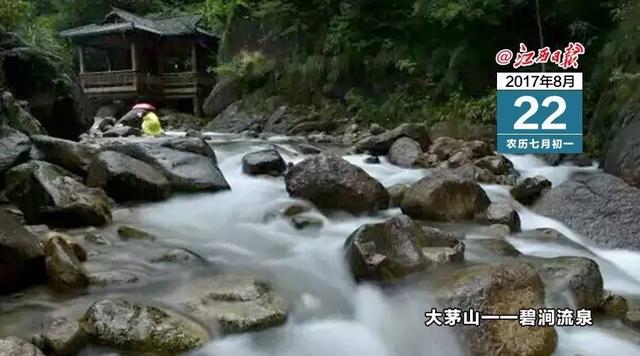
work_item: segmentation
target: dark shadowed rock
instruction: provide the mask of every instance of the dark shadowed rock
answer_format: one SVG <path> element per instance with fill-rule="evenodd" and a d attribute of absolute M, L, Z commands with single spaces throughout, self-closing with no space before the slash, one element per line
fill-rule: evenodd
<path fill-rule="evenodd" d="M 391 146 L 387 155 L 389 162 L 398 166 L 408 168 L 413 167 L 414 163 L 418 157 L 422 154 L 422 148 L 418 142 L 410 138 L 406 137 L 402 137 L 395 141 L 392 146 Z"/>
<path fill-rule="evenodd" d="M 29 135 L 33 135 L 44 134 L 46 131 L 37 119 L 30 114 L 20 103 L 16 101 L 12 93 L 8 91 L 4 91 L 0 90 L 0 126 L 4 126 L 6 125 L 23 133 Z"/>
<path fill-rule="evenodd" d="M 179 307 L 187 313 L 212 326 L 216 326 L 223 334 L 259 331 L 284 324 L 287 319 L 288 306 L 284 299 L 271 289 L 269 285 L 249 275 L 222 275 L 200 279 L 188 285 L 188 297 L 179 301 Z"/>
<path fill-rule="evenodd" d="M 475 165 L 481 168 L 489 170 L 492 173 L 496 175 L 504 175 L 512 173 L 514 169 L 513 163 L 508 159 L 504 156 L 500 155 L 494 155 L 492 156 L 488 156 L 478 159 L 474 162 Z"/>
<path fill-rule="evenodd" d="M 14 218 L 0 209 L 0 294 L 8 293 L 16 291 L 33 283 L 37 283 L 45 280 L 46 276 L 44 260 L 45 259 L 43 250 L 35 236 L 30 233 Z"/>
<path fill-rule="evenodd" d="M 390 197 L 390 207 L 400 207 L 404 198 L 404 196 L 406 192 L 409 188 L 409 186 L 404 184 L 397 184 L 392 186 L 387 189 Z"/>
<path fill-rule="evenodd" d="M 604 297 L 600 307 L 602 312 L 606 315 L 624 318 L 629 309 L 627 300 L 623 296 L 613 294 L 609 294 Z"/>
<path fill-rule="evenodd" d="M 83 262 L 87 261 L 88 255 L 87 251 L 79 241 L 73 237 L 64 233 L 58 232 L 49 232 L 45 234 L 44 239 L 43 239 L 45 247 L 50 240 L 56 238 L 62 239 L 69 246 L 73 252 L 73 254 L 77 257 L 79 261 Z"/>
<path fill-rule="evenodd" d="M 9 337 L 0 339 L 0 356 L 44 356 L 44 354 L 34 345 L 22 339 L 15 337 Z"/>
<path fill-rule="evenodd" d="M 240 81 L 234 78 L 222 78 L 216 85 L 205 100 L 203 106 L 204 113 L 209 117 L 214 117 L 221 113 L 231 104 L 241 99 L 242 93 L 242 87 Z"/>
<path fill-rule="evenodd" d="M 143 135 L 141 129 L 134 127 L 122 125 L 117 125 L 109 129 L 104 132 L 103 137 L 110 138 L 124 137 L 139 136 Z"/>
<path fill-rule="evenodd" d="M 544 305 L 545 292 L 543 283 L 536 270 L 526 264 L 515 263 L 513 264 L 476 265 L 454 272 L 447 280 L 444 287 L 443 304 L 466 311 L 472 308 L 481 314 L 518 315 L 521 309 L 539 308 Z M 550 355 L 554 352 L 558 338 L 553 327 L 521 327 L 517 321 L 493 321 L 486 323 L 480 322 L 480 326 L 467 326 L 461 328 L 465 341 L 474 355 L 528 355 L 533 356 Z"/>
<path fill-rule="evenodd" d="M 15 166 L 28 160 L 31 148 L 31 143 L 29 137 L 17 130 L 11 128 L 7 126 L 3 127 L 0 124 L 0 182 L 3 181 L 2 176 L 7 170 Z"/>
<path fill-rule="evenodd" d="M 277 150 L 273 149 L 264 150 L 250 153 L 243 157 L 242 163 L 243 173 L 250 175 L 264 175 L 279 176 L 283 174 L 287 168 L 286 163 Z"/>
<path fill-rule="evenodd" d="M 403 137 L 408 137 L 418 142 L 422 149 L 426 149 L 431 143 L 429 136 L 427 127 L 425 125 L 415 124 L 403 124 L 395 129 L 376 135 L 367 137 L 356 143 L 356 151 L 360 153 L 364 152 L 368 152 L 375 155 L 386 155 L 395 141 Z"/>
<path fill-rule="evenodd" d="M 124 350 L 145 353 L 173 354 L 186 352 L 201 347 L 209 338 L 207 330 L 198 324 L 175 313 L 152 306 L 148 306 L 123 300 L 102 300 L 92 305 L 81 320 L 82 327 L 91 337 L 93 341 L 99 344 Z"/>
<path fill-rule="evenodd" d="M 453 221 L 470 220 L 484 213 L 491 203 L 483 189 L 476 183 L 464 180 L 445 178 L 425 177 L 410 187 L 405 194 L 402 204 L 402 211 L 406 214 L 416 219 L 440 221 Z"/>
<path fill-rule="evenodd" d="M 577 232 L 601 246 L 612 248 L 625 248 L 640 250 L 640 225 L 637 220 L 640 215 L 640 190 L 628 185 L 621 179 L 605 173 L 579 173 L 569 180 L 545 193 L 532 208 L 538 213 L 559 220 Z"/>
<path fill-rule="evenodd" d="M 552 184 L 549 180 L 542 176 L 537 176 L 535 177 L 531 177 L 525 178 L 512 188 L 510 192 L 513 198 L 519 202 L 526 205 L 532 204 L 536 200 L 545 192 L 551 188 Z"/>
<path fill-rule="evenodd" d="M 364 163 L 369 164 L 380 164 L 381 162 L 379 157 L 377 156 L 369 156 L 364 159 Z"/>
<path fill-rule="evenodd" d="M 111 197 L 120 202 L 141 200 L 142 201 L 151 201 L 162 200 L 168 197 L 171 193 L 170 183 L 164 175 L 154 168 L 144 162 L 114 151 L 106 151 L 99 154 L 90 166 L 87 181 L 87 186 L 103 188 Z"/>
<path fill-rule="evenodd" d="M 381 223 L 364 225 L 351 234 L 345 243 L 346 258 L 353 274 L 357 280 L 370 280 L 391 281 L 403 278 L 408 275 L 426 268 L 429 263 L 423 254 L 417 238 L 418 235 L 424 235 L 420 227 L 407 216 L 398 216 Z"/>
<path fill-rule="evenodd" d="M 71 246 L 69 246 L 65 240 L 59 237 L 53 237 L 46 242 L 45 247 L 45 252 L 46 258 L 45 263 L 47 273 L 51 286 L 57 289 L 74 289 L 83 288 L 89 285 L 89 281 L 86 271 L 76 256 Z"/>
<path fill-rule="evenodd" d="M 640 119 L 636 111 L 624 120 L 607 147 L 607 153 L 603 163 L 603 167 L 604 171 L 622 178 L 629 184 L 636 187 L 640 187 Z"/>
<path fill-rule="evenodd" d="M 54 137 L 39 135 L 35 135 L 30 138 L 33 142 L 36 152 L 34 159 L 45 161 L 62 167 L 76 174 L 85 175 L 95 155 L 95 151 L 92 147 L 79 143 Z"/>
<path fill-rule="evenodd" d="M 107 196 L 102 190 L 88 187 L 79 182 L 68 172 L 61 168 L 45 162 L 37 161 L 32 161 L 13 168 L 5 174 L 7 189 L 7 196 L 20 208 L 29 224 L 46 224 L 50 226 L 68 227 L 89 225 L 96 226 L 105 225 L 111 221 L 111 213 Z"/>
<path fill-rule="evenodd" d="M 69 320 L 65 318 L 58 318 L 53 321 L 46 330 L 43 336 L 44 348 L 50 354 L 63 356 L 68 355 L 75 355 L 89 342 L 88 337 L 78 322 Z"/>
<path fill-rule="evenodd" d="M 567 291 L 571 292 L 574 300 L 570 300 L 566 307 L 574 307 L 573 302 L 576 308 L 595 309 L 599 308 L 603 295 L 603 280 L 597 263 L 590 259 L 583 257 L 559 257 L 557 258 L 530 258 L 531 263 L 538 271 L 545 281 L 546 286 L 555 293 L 561 294 Z"/>
<path fill-rule="evenodd" d="M 293 197 L 297 197 L 309 200 L 320 208 L 343 210 L 357 214 L 377 211 L 388 207 L 389 196 L 385 188 L 377 181 L 360 168 L 351 164 L 339 157 L 331 155 L 317 155 L 307 159 L 293 167 L 285 176 L 286 187 L 289 194 Z"/>

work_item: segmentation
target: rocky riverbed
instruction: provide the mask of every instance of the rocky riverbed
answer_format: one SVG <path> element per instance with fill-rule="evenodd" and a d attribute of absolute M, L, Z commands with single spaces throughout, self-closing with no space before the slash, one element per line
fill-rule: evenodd
<path fill-rule="evenodd" d="M 422 126 L 404 125 L 394 130 L 375 132 L 348 146 L 342 140 L 278 136 L 249 137 L 242 135 L 204 133 L 191 138 L 176 132 L 162 138 L 95 138 L 79 143 L 42 136 L 28 137 L 11 130 L 2 131 L 13 149 L 0 151 L 0 166 L 4 179 L 4 207 L 0 212 L 0 355 L 110 355 L 114 354 L 275 355 L 369 355 L 392 356 L 439 355 L 573 355 L 640 354 L 640 255 L 637 244 L 640 191 L 617 178 L 601 172 L 594 166 L 562 165 L 556 168 L 533 156 L 511 157 L 496 155 L 490 142 L 439 137 L 433 140 Z M 514 313 L 527 308 L 585 308 L 593 311 L 594 327 L 519 327 L 516 321 L 483 322 L 479 327 L 425 327 L 425 312 L 446 307 L 472 308 L 484 313 Z"/>

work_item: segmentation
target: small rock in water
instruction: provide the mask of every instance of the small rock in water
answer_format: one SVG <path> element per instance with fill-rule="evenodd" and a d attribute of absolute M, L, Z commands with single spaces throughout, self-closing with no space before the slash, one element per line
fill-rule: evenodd
<path fill-rule="evenodd" d="M 209 263 L 206 259 L 194 252 L 188 249 L 184 248 L 171 248 L 166 250 L 159 256 L 152 259 L 151 258 L 151 262 L 158 263 L 175 263 L 183 265 L 187 265 L 196 264 L 203 265 Z"/>
<path fill-rule="evenodd" d="M 244 173 L 250 175 L 263 175 L 280 176 L 286 171 L 287 166 L 284 160 L 278 151 L 274 149 L 269 149 L 250 153 L 244 156 L 242 162 L 242 168 Z"/>
<path fill-rule="evenodd" d="M 365 157 L 364 163 L 367 164 L 380 164 L 381 162 L 379 157 L 377 156 L 370 156 L 366 158 Z"/>
<path fill-rule="evenodd" d="M 88 341 L 88 337 L 78 322 L 69 320 L 65 318 L 59 318 L 54 320 L 44 334 L 43 339 L 44 347 L 47 352 L 56 355 L 75 355 L 85 346 Z"/>
<path fill-rule="evenodd" d="M 478 239 L 474 240 L 472 244 L 477 245 L 486 250 L 491 254 L 497 257 L 517 257 L 523 254 L 507 241 L 499 239 Z"/>
<path fill-rule="evenodd" d="M 510 192 L 514 199 L 523 204 L 526 205 L 532 204 L 536 200 L 546 191 L 550 189 L 553 184 L 543 176 L 537 176 L 535 177 L 529 177 L 524 179 L 513 188 L 512 188 Z"/>
<path fill-rule="evenodd" d="M 640 330 L 640 310 L 631 310 L 627 312 L 626 313 L 624 319 L 624 323 L 629 326 L 638 330 Z"/>
<path fill-rule="evenodd" d="M 209 338 L 207 330 L 195 322 L 173 312 L 155 307 L 117 299 L 112 300 L 108 299 L 97 302 L 90 307 L 81 321 L 82 327 L 92 338 L 98 344 L 119 349 L 144 353 L 150 353 L 171 354 L 188 352 L 202 346 Z"/>
<path fill-rule="evenodd" d="M 507 203 L 492 203 L 487 210 L 487 214 L 486 218 L 489 224 L 498 224 L 505 225 L 509 227 L 511 232 L 520 232 L 521 222 L 519 216 L 516 210 Z"/>
<path fill-rule="evenodd" d="M 120 238 L 124 240 L 143 240 L 154 241 L 156 240 L 156 236 L 150 233 L 132 226 L 126 225 L 117 227 L 117 232 Z"/>
<path fill-rule="evenodd" d="M 72 247 L 64 239 L 59 236 L 55 236 L 47 241 L 44 248 L 46 257 L 45 264 L 50 283 L 54 288 L 63 289 L 71 289 L 84 288 L 89 285 L 89 281 L 86 271 L 77 257 Z"/>
<path fill-rule="evenodd" d="M 478 167 L 489 170 L 492 173 L 496 175 L 504 175 L 509 174 L 513 171 L 514 167 L 512 162 L 504 156 L 500 155 L 493 156 L 488 156 L 478 159 L 473 163 Z"/>
<path fill-rule="evenodd" d="M 90 274 L 88 277 L 91 285 L 95 285 L 103 287 L 118 286 L 137 283 L 139 279 L 137 275 L 131 272 L 127 271 L 108 271 L 106 272 L 99 272 Z"/>
<path fill-rule="evenodd" d="M 22 339 L 15 337 L 8 337 L 0 339 L 0 356 L 44 356 L 44 354 L 34 345 Z"/>
<path fill-rule="evenodd" d="M 390 163 L 402 167 L 409 168 L 413 167 L 416 160 L 423 153 L 420 144 L 411 138 L 403 137 L 395 141 L 388 151 L 387 158 Z"/>
<path fill-rule="evenodd" d="M 613 294 L 607 295 L 604 299 L 602 303 L 602 311 L 607 315 L 619 317 L 624 317 L 629 309 L 627 301 L 624 297 L 618 295 Z"/>
<path fill-rule="evenodd" d="M 307 216 L 297 215 L 292 217 L 291 217 L 290 221 L 296 229 L 301 230 L 308 228 L 317 228 L 315 229 L 321 228 L 324 224 L 322 220 L 318 218 Z"/>
<path fill-rule="evenodd" d="M 85 241 L 96 245 L 100 245 L 107 246 L 111 245 L 111 242 L 107 239 L 101 235 L 96 233 L 86 233 L 84 237 Z"/>

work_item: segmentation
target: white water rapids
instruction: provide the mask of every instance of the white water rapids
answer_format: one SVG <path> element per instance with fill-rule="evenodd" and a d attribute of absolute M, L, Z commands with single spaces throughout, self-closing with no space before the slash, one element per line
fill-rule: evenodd
<path fill-rule="evenodd" d="M 277 145 L 288 162 L 299 162 L 305 157 L 283 138 L 273 138 L 269 141 L 212 136 L 220 167 L 232 188 L 229 192 L 180 196 L 165 202 L 134 207 L 115 213 L 115 224 L 132 223 L 172 239 L 161 242 L 185 247 L 230 270 L 250 270 L 267 278 L 279 292 L 284 293 L 292 305 L 287 324 L 262 332 L 229 336 L 211 342 L 193 354 L 197 356 L 351 356 L 454 356 L 467 354 L 452 330 L 446 327 L 424 327 L 424 312 L 434 307 L 442 309 L 428 292 L 419 288 L 404 287 L 388 291 L 369 284 L 356 285 L 344 263 L 342 246 L 346 238 L 362 224 L 379 221 L 399 213 L 399 209 L 386 211 L 372 217 L 354 217 L 343 213 L 325 217 L 315 210 L 309 214 L 324 220 L 324 227 L 299 231 L 280 218 L 265 223 L 265 215 L 293 201 L 286 192 L 283 178 L 249 177 L 241 172 L 241 159 L 247 153 Z M 594 247 L 573 231 L 555 220 L 543 217 L 518 204 L 523 230 L 545 227 L 557 229 L 578 244 L 572 245 L 537 242 L 511 237 L 507 240 L 524 254 L 545 257 L 570 256 L 586 256 L 598 262 L 603 276 L 605 289 L 628 297 L 631 307 L 636 307 L 640 294 L 640 254 L 634 252 L 606 250 Z M 640 336 L 616 320 L 588 328 L 557 328 L 559 339 L 556 355 L 600 356 L 605 355 L 640 355 Z M 361 167 L 387 187 L 399 183 L 413 183 L 425 175 L 425 171 L 399 168 L 384 161 L 379 165 L 365 164 L 363 155 L 345 156 L 348 161 Z M 576 170 L 595 171 L 597 168 L 550 167 L 535 157 L 509 157 L 524 176 L 544 175 L 557 186 Z M 97 259 L 109 260 L 105 264 L 153 275 L 158 273 L 157 268 L 141 260 L 147 251 L 126 246 Z M 81 296 L 72 301 L 57 303 L 54 298 L 41 296 L 33 305 L 42 309 L 74 308 L 81 312 L 97 296 Z M 505 186 L 483 186 L 493 200 L 511 199 Z M 140 296 L 162 297 L 164 291 L 147 287 L 136 292 Z M 183 271 L 176 274 L 175 288 L 179 290 Z M 109 354 L 98 350 L 85 350 L 86 355 Z M 470 233 L 468 239 L 483 237 Z M 130 295 L 131 291 L 123 290 L 121 295 Z M 13 319 L 26 314 L 18 313 Z"/>

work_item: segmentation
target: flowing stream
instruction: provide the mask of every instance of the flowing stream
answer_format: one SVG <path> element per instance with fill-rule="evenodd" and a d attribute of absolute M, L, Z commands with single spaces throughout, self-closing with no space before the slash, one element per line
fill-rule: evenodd
<path fill-rule="evenodd" d="M 154 264 L 146 262 L 165 246 L 178 246 L 190 249 L 212 262 L 213 268 L 234 271 L 251 271 L 269 280 L 277 291 L 284 294 L 292 306 L 288 321 L 284 326 L 257 333 L 229 336 L 209 343 L 193 355 L 302 356 L 331 355 L 404 356 L 452 356 L 465 354 L 453 331 L 445 327 L 424 327 L 424 312 L 438 306 L 430 293 L 423 288 L 407 286 L 386 290 L 367 284 L 355 284 L 343 261 L 342 246 L 347 236 L 363 224 L 380 221 L 400 213 L 399 208 L 385 211 L 376 216 L 358 217 L 337 213 L 326 217 L 314 210 L 307 214 L 322 219 L 324 227 L 297 230 L 282 218 L 264 219 L 269 213 L 294 201 L 286 192 L 283 178 L 249 177 L 241 172 L 241 159 L 247 153 L 277 144 L 288 163 L 305 159 L 288 137 L 275 137 L 268 140 L 249 140 L 235 136 L 211 135 L 221 169 L 232 187 L 232 192 L 178 196 L 166 202 L 124 208 L 115 212 L 113 226 L 101 231 L 113 244 L 93 249 L 87 267 L 92 271 L 122 270 L 133 271 L 147 281 L 136 286 L 105 289 L 92 288 L 87 293 L 76 295 L 53 295 L 44 287 L 34 288 L 11 300 L 1 300 L 0 335 L 20 335 L 32 332 L 48 318 L 61 315 L 80 317 L 91 303 L 105 296 L 123 296 L 168 303 L 172 297 L 188 292 L 183 283 L 196 273 L 187 268 Z M 556 229 L 571 239 L 574 243 L 546 243 L 511 237 L 506 239 L 524 254 L 545 257 L 570 256 L 586 256 L 598 262 L 604 279 L 605 290 L 626 296 L 632 308 L 640 308 L 640 253 L 596 248 L 572 230 L 556 221 L 539 215 L 513 201 L 518 208 L 523 230 L 547 227 Z M 557 328 L 559 339 L 557 355 L 609 355 L 614 351 L 620 355 L 640 355 L 640 334 L 626 327 L 619 321 L 598 319 L 594 327 Z M 363 155 L 351 155 L 344 158 L 361 167 L 387 187 L 399 183 L 413 183 L 425 175 L 426 171 L 396 167 L 383 160 L 379 165 L 365 164 Z M 597 168 L 550 167 L 535 157 L 510 157 L 523 176 L 544 175 L 556 185 L 567 179 L 576 170 L 595 171 Z M 157 234 L 161 239 L 152 244 L 122 242 L 115 238 L 115 226 L 126 223 L 134 224 Z M 485 189 L 493 201 L 511 200 L 507 187 L 487 185 Z M 471 227 L 466 239 L 487 238 L 479 227 Z M 84 355 L 114 355 L 111 351 L 93 348 L 83 351 Z M 465 257 L 471 261 L 487 259 L 470 249 Z"/>

